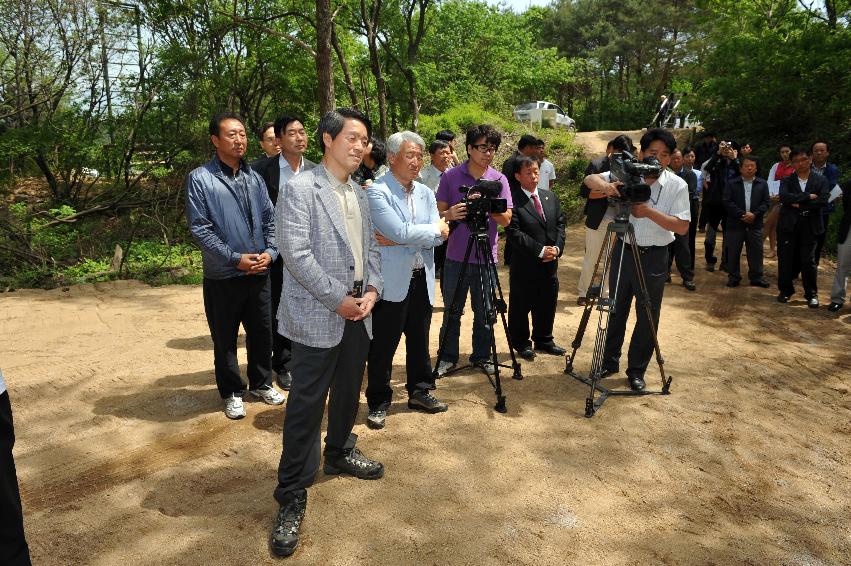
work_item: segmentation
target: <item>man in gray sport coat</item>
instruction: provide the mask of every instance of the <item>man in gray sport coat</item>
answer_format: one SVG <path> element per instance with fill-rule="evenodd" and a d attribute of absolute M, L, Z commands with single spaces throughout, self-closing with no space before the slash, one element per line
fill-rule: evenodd
<path fill-rule="evenodd" d="M 299 538 L 299 528 L 306 509 L 306 488 L 312 485 L 320 463 L 322 416 L 328 398 L 328 417 L 324 453 L 324 473 L 333 474 L 346 473 L 362 479 L 377 479 L 383 476 L 383 465 L 364 456 L 354 445 L 357 438 L 351 431 L 357 415 L 361 384 L 372 334 L 371 311 L 382 291 L 379 251 L 365 193 L 349 177 L 358 167 L 371 135 L 371 124 L 366 116 L 355 110 L 341 109 L 325 113 L 318 126 L 318 138 L 324 155 L 321 164 L 292 178 L 285 186 L 276 208 L 277 229 L 284 266 L 282 294 L 278 312 L 278 331 L 292 341 L 292 385 L 284 424 L 283 447 L 274 496 L 281 506 L 272 529 L 270 544 L 273 554 L 286 557 L 295 551 Z"/>

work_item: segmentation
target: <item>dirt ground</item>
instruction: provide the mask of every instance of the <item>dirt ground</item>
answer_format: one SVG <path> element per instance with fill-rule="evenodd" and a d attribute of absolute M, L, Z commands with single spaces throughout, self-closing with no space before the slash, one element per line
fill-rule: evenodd
<path fill-rule="evenodd" d="M 609 399 L 592 420 L 582 416 L 588 388 L 563 374 L 564 359 L 545 355 L 523 365 L 524 381 L 504 378 L 508 414 L 493 412 L 494 393 L 482 374 L 467 372 L 438 381 L 438 396 L 450 404 L 449 412 L 432 416 L 409 411 L 398 394 L 383 431 L 365 427 L 365 400 L 355 431 L 365 452 L 386 464 L 385 478 L 372 482 L 320 475 L 311 490 L 301 545 L 289 564 L 768 564 L 813 565 L 851 563 L 851 453 L 848 448 L 851 431 L 851 311 L 809 310 L 798 294 L 789 306 L 775 303 L 775 289 L 724 288 L 725 274 L 700 271 L 696 294 L 684 290 L 677 275 L 666 290 L 659 340 L 673 381 L 671 395 Z M 277 506 L 272 498 L 285 408 L 252 403 L 244 420 L 227 421 L 214 385 L 211 347 L 199 286 L 153 288 L 130 281 L 43 291 L 19 291 L 0 295 L 1 362 L 9 386 L 18 436 L 16 454 L 29 542 L 35 564 L 154 565 L 272 564 L 266 538 Z M 573 339 L 581 311 L 574 303 L 582 251 L 582 227 L 572 225 L 560 271 L 561 285 L 555 339 L 566 347 Z M 576 367 L 586 370 L 594 337 L 588 331 Z M 399 348 L 394 385 L 402 391 L 404 348 Z M 833 268 L 825 266 L 819 279 L 824 303 Z M 471 314 L 467 311 L 461 349 L 467 355 Z M 432 326 L 432 352 L 437 350 L 438 313 Z M 659 388 L 658 373 L 648 372 L 648 387 Z M 770 260 L 767 273 L 773 282 L 777 266 Z M 626 386 L 624 378 L 611 378 L 612 386 Z M 507 353 L 504 336 L 499 332 L 500 352 Z"/>

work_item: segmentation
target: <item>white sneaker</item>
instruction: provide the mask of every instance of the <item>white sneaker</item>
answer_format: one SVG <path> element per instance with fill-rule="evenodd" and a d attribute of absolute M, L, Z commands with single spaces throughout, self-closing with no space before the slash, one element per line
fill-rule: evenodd
<path fill-rule="evenodd" d="M 260 399 L 267 404 L 272 405 L 279 405 L 284 403 L 286 399 L 285 399 L 284 395 L 279 392 L 272 386 L 268 386 L 248 391 L 248 393 Z"/>
<path fill-rule="evenodd" d="M 495 367 L 492 361 L 482 361 L 477 363 L 476 362 L 476 366 L 483 370 L 489 375 L 495 375 Z"/>
<path fill-rule="evenodd" d="M 456 364 L 451 362 L 445 361 L 440 361 L 438 365 L 437 372 L 438 377 L 442 377 L 446 375 L 450 371 L 455 368 Z"/>
<path fill-rule="evenodd" d="M 233 393 L 231 396 L 225 399 L 225 414 L 230 419 L 240 419 L 246 416 L 242 398 Z"/>

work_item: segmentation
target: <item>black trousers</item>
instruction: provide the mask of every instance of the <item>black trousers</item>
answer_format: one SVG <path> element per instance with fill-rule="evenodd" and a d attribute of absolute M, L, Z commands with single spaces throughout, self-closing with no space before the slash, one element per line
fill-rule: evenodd
<path fill-rule="evenodd" d="M 824 232 L 816 236 L 816 245 L 814 255 L 815 266 L 818 268 L 826 239 L 827 233 L 829 226 L 830 215 L 826 213 L 823 217 Z M 846 211 L 845 214 L 850 213 Z"/>
<path fill-rule="evenodd" d="M 429 351 L 429 334 L 433 308 L 429 300 L 425 268 L 415 271 L 411 279 L 406 298 L 400 302 L 379 301 L 372 310 L 373 339 L 370 345 L 367 370 L 368 384 L 366 391 L 367 402 L 370 410 L 389 407 L 392 397 L 391 378 L 393 359 L 403 332 L 406 340 L 406 372 L 407 378 L 406 389 L 409 395 L 419 390 L 433 390 L 435 387 Z"/>
<path fill-rule="evenodd" d="M 808 221 L 805 217 L 800 217 L 793 231 L 778 231 L 778 290 L 785 295 L 791 295 L 795 294 L 794 280 L 800 271 L 805 297 L 808 299 L 817 295 L 817 269 L 815 260 L 816 238 Z"/>
<path fill-rule="evenodd" d="M 640 294 L 640 285 L 633 258 L 634 249 L 618 240 L 612 255 L 612 266 L 609 285 L 610 293 L 614 293 L 614 308 L 609 319 L 608 330 L 603 357 L 603 369 L 618 370 L 625 334 L 626 324 L 634 296 L 636 321 L 629 346 L 627 376 L 643 377 L 654 351 L 654 344 L 650 328 L 651 323 L 647 316 L 644 301 Z M 653 327 L 658 329 L 660 310 L 667 275 L 668 253 L 667 245 L 640 249 L 638 254 L 645 276 L 653 320 Z M 619 283 L 617 265 L 621 264 Z"/>
<path fill-rule="evenodd" d="M 236 277 L 222 280 L 204 279 L 203 288 L 205 311 L 213 342 L 216 383 L 221 397 L 225 398 L 235 393 L 240 395 L 246 390 L 241 378 L 237 355 L 238 326 L 242 324 L 246 332 L 247 374 L 250 389 L 271 385 L 271 347 L 272 343 L 270 285 L 269 277 L 264 274 Z"/>
<path fill-rule="evenodd" d="M 675 240 L 669 246 L 668 273 L 670 274 L 674 260 L 676 260 L 677 269 L 683 281 L 690 281 L 694 279 L 693 257 L 689 248 L 689 234 L 683 235 L 675 234 Z"/>
<path fill-rule="evenodd" d="M 717 233 L 722 232 L 722 241 L 721 245 L 722 251 L 722 256 L 721 261 L 723 265 L 726 260 L 723 241 L 724 236 L 722 230 L 725 226 L 726 222 L 726 210 L 722 204 L 709 204 L 703 203 L 706 210 L 706 218 L 707 234 L 704 241 L 706 264 L 714 266 L 717 263 L 718 259 L 715 255 Z"/>
<path fill-rule="evenodd" d="M 743 246 L 746 247 L 748 266 L 748 277 L 751 282 L 758 281 L 763 278 L 763 231 L 761 226 L 757 228 L 749 227 L 732 227 L 728 221 L 724 241 L 727 248 L 727 260 L 728 280 L 735 282 L 741 281 L 741 272 L 740 259 Z"/>
<path fill-rule="evenodd" d="M 559 286 L 557 271 L 554 263 L 530 266 L 525 263 L 511 265 L 509 275 L 510 288 L 508 310 L 508 330 L 511 343 L 515 350 L 522 350 L 530 346 L 529 314 L 531 313 L 532 323 L 531 339 L 537 345 L 553 344 L 553 329 Z"/>
<path fill-rule="evenodd" d="M 697 198 L 690 201 L 690 210 L 691 222 L 690 220 L 688 239 L 691 258 L 691 268 L 692 274 L 694 273 L 696 258 L 696 235 L 698 230 L 699 218 L 700 202 Z"/>
<path fill-rule="evenodd" d="M 0 395 L 0 564 L 7 566 L 31 566 L 29 551 L 25 538 L 21 500 L 12 450 L 15 440 L 13 421 L 9 396 L 7 391 Z"/>
<path fill-rule="evenodd" d="M 447 242 L 445 241 L 438 246 L 434 248 L 435 272 L 442 277 L 443 268 L 445 260 L 447 247 Z"/>
<path fill-rule="evenodd" d="M 272 346 L 272 369 L 280 374 L 287 370 L 287 365 L 291 358 L 291 343 L 289 339 L 281 335 L 277 331 L 278 327 L 277 320 L 277 313 L 281 298 L 283 274 L 283 259 L 279 257 L 272 265 L 270 271 L 271 295 Z"/>
<path fill-rule="evenodd" d="M 293 380 L 287 405 L 283 433 L 283 449 L 278 469 L 278 484 L 273 495 L 280 504 L 285 504 L 287 492 L 308 488 L 313 483 L 320 464 L 321 440 L 321 427 L 326 401 L 328 406 L 327 433 L 324 452 L 326 459 L 339 457 L 346 450 L 353 448 L 358 437 L 351 432 L 357 415 L 361 385 L 370 341 L 363 321 L 346 321 L 343 337 L 340 343 L 330 348 L 313 347 L 293 342 L 291 368 Z"/>

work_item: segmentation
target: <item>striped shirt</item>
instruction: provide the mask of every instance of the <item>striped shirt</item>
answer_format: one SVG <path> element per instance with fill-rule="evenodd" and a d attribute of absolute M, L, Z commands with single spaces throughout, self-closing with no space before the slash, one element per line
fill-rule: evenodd
<path fill-rule="evenodd" d="M 684 180 L 666 168 L 660 176 L 651 186 L 651 195 L 646 204 L 650 207 L 663 213 L 687 221 L 691 220 L 688 186 Z M 630 222 L 635 230 L 636 241 L 639 246 L 666 246 L 674 241 L 674 233 L 660 226 L 648 218 L 636 218 L 630 214 Z M 607 182 L 611 182 L 611 172 L 599 173 Z"/>

